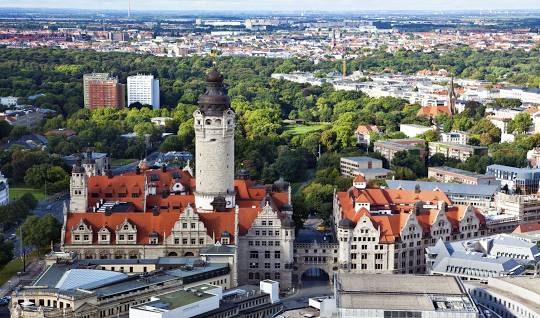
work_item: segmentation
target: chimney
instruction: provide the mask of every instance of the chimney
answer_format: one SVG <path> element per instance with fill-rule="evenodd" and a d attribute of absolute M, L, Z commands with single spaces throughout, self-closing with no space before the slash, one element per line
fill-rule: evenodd
<path fill-rule="evenodd" d="M 138 166 L 137 165 L 135 172 L 136 170 L 136 174 L 139 175 L 140 175 L 141 171 L 140 167 Z"/>
<path fill-rule="evenodd" d="M 164 164 L 160 167 L 162 168 L 162 172 L 166 172 L 167 171 L 167 167 L 166 164 Z"/>

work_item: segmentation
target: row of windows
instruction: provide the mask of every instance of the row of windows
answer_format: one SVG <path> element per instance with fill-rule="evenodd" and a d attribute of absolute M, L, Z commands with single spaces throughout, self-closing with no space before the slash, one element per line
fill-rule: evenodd
<path fill-rule="evenodd" d="M 259 257 L 259 251 L 250 251 L 250 258 L 253 259 L 258 259 Z M 267 259 L 271 258 L 271 251 L 264 251 L 264 258 Z M 280 251 L 274 251 L 274 258 L 276 259 L 280 259 L 281 253 Z"/>
<path fill-rule="evenodd" d="M 250 262 L 249 267 L 251 269 L 255 269 L 259 268 L 259 263 L 255 262 Z M 280 269 L 281 267 L 281 263 L 274 263 L 273 266 L 274 269 Z M 264 267 L 265 269 L 269 269 L 272 268 L 271 263 L 264 263 Z"/>
<path fill-rule="evenodd" d="M 248 240 L 248 245 L 251 246 L 280 246 L 280 241 L 256 241 L 250 240 L 249 242 Z"/>
<path fill-rule="evenodd" d="M 261 280 L 261 277 L 265 277 L 262 279 L 272 279 L 272 275 L 270 272 L 266 272 L 261 275 L 261 273 L 257 272 L 249 272 L 248 275 L 248 279 L 253 280 Z M 275 272 L 274 274 L 273 272 L 273 279 L 278 280 L 281 278 L 281 274 L 279 272 Z"/>
<path fill-rule="evenodd" d="M 265 231 L 267 230 L 261 230 L 263 231 L 256 230 L 255 233 L 256 236 L 262 235 L 263 236 L 267 236 L 265 235 L 271 236 L 276 235 L 274 236 L 278 236 L 280 235 L 280 231 L 278 230 L 274 230 L 276 231 L 271 230 Z"/>

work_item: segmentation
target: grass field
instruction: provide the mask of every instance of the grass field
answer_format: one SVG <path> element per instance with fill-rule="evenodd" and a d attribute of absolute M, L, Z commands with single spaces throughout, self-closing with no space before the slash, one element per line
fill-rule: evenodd
<path fill-rule="evenodd" d="M 0 285 L 2 285 L 12 278 L 12 276 L 16 275 L 17 273 L 18 272 L 22 271 L 23 265 L 22 259 L 19 256 L 8 263 L 3 267 L 0 270 Z M 32 252 L 26 256 L 26 262 L 27 266 L 31 261 L 36 259 L 37 258 L 37 254 L 36 252 Z"/>
<path fill-rule="evenodd" d="M 10 186 L 9 190 L 10 200 L 15 200 L 22 196 L 23 195 L 28 192 L 32 193 L 37 200 L 42 200 L 46 198 L 46 196 L 44 192 L 43 191 L 39 189 L 35 189 L 26 187 Z"/>
<path fill-rule="evenodd" d="M 116 167 L 126 165 L 134 162 L 138 160 L 136 159 L 112 159 L 111 162 L 111 166 Z"/>
<path fill-rule="evenodd" d="M 312 132 L 321 131 L 325 129 L 331 125 L 327 123 L 317 123 L 319 122 L 301 124 L 297 124 L 289 122 L 285 122 L 285 132 L 289 132 L 293 135 L 304 135 Z"/>

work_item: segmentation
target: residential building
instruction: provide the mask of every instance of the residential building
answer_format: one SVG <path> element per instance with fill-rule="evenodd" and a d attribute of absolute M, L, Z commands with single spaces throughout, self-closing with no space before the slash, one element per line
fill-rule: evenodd
<path fill-rule="evenodd" d="M 469 135 L 467 132 L 459 131 L 451 131 L 453 132 L 444 133 L 444 132 L 440 134 L 441 138 L 442 143 L 452 143 L 456 144 L 465 145 L 468 143 Z"/>
<path fill-rule="evenodd" d="M 376 159 L 370 157 L 362 156 L 358 157 L 342 157 L 340 160 L 340 171 L 343 176 L 350 177 L 354 177 L 359 175 L 363 176 L 366 180 L 383 179 L 387 177 L 392 171 L 383 168 L 382 160 Z"/>
<path fill-rule="evenodd" d="M 529 318 L 540 318 L 540 286 L 538 283 L 538 277 L 521 277 L 513 277 L 491 278 L 487 279 L 487 283 L 473 282 L 466 282 L 465 285 L 473 299 L 479 308 L 491 316 L 504 317 Z"/>
<path fill-rule="evenodd" d="M 89 108 L 90 95 L 89 89 L 89 85 L 90 81 L 99 80 L 97 81 L 102 80 L 104 81 L 109 79 L 110 75 L 107 73 L 93 73 L 89 74 L 84 74 L 83 77 L 83 90 L 84 106 L 85 108 Z"/>
<path fill-rule="evenodd" d="M 118 79 L 116 78 L 109 77 L 108 74 L 91 74 L 83 77 L 85 100 L 85 107 L 89 109 L 93 109 L 106 107 L 117 108 L 123 108 L 125 105 L 125 85 L 118 83 Z M 106 78 L 102 75 L 107 75 Z"/>
<path fill-rule="evenodd" d="M 153 297 L 146 303 L 131 307 L 129 315 L 130 318 L 145 318 L 149 317 L 158 318 L 171 317 L 194 318 L 247 317 L 273 317 L 284 308 L 279 299 L 279 283 L 268 280 L 260 281 L 259 287 L 251 285 L 242 286 L 226 291 L 220 287 L 207 284 L 195 286 L 188 289 L 184 289 Z"/>
<path fill-rule="evenodd" d="M 479 185 L 457 184 L 438 182 L 417 181 L 407 180 L 386 180 L 386 183 L 389 189 L 398 189 L 413 190 L 417 189 L 429 191 L 441 191 L 445 193 L 452 202 L 453 204 L 462 205 L 471 205 L 477 208 L 485 209 L 494 207 L 495 201 L 495 197 L 500 188 L 498 185 Z"/>
<path fill-rule="evenodd" d="M 443 155 L 447 158 L 451 158 L 456 159 L 462 161 L 466 161 L 470 157 L 475 155 L 480 156 L 488 155 L 488 148 L 483 146 L 477 146 L 457 144 L 446 142 L 429 142 L 429 153 L 430 157 L 438 153 Z"/>
<path fill-rule="evenodd" d="M 358 273 L 425 273 L 425 248 L 436 243 L 439 238 L 449 241 L 485 236 L 487 232 L 483 215 L 476 209 L 471 206 L 453 205 L 443 191 L 410 190 L 367 187 L 366 183 L 359 182 L 346 192 L 337 192 L 334 201 L 333 219 L 336 226 L 338 243 L 337 264 L 339 271 Z"/>
<path fill-rule="evenodd" d="M 358 274 L 339 274 L 334 285 L 335 302 L 331 302 L 334 308 L 321 308 L 321 317 L 325 318 L 336 317 L 348 318 L 365 317 L 377 318 L 402 317 L 476 318 L 481 317 L 479 310 L 468 293 L 465 287 L 459 279 L 452 277 L 429 276 L 417 275 Z"/>
<path fill-rule="evenodd" d="M 0 206 L 7 205 L 9 202 L 9 184 L 7 178 L 2 174 L 4 173 L 0 172 Z"/>
<path fill-rule="evenodd" d="M 378 127 L 379 126 L 373 125 L 358 125 L 358 126 L 355 132 L 355 135 L 357 139 L 357 143 L 360 145 L 365 145 L 369 146 L 371 143 L 371 139 L 370 134 L 373 133 L 379 134 L 381 132 Z"/>
<path fill-rule="evenodd" d="M 486 168 L 486 175 L 493 176 L 500 181 L 503 188 L 507 187 L 509 191 L 519 194 L 528 194 L 537 193 L 539 189 L 540 175 L 540 169 L 532 168 L 519 168 L 494 164 L 496 165 L 491 165 Z"/>
<path fill-rule="evenodd" d="M 502 234 L 498 234 L 493 236 L 470 240 L 466 240 L 454 242 L 444 242 L 441 238 L 435 246 L 426 248 L 426 259 L 428 272 L 433 275 L 446 275 L 455 276 L 465 280 L 485 280 L 489 277 L 498 277 L 522 275 L 526 274 L 529 266 L 532 266 L 532 275 L 537 269 L 535 264 L 540 264 L 540 249 L 534 244 L 512 235 Z"/>
<path fill-rule="evenodd" d="M 379 153 L 390 162 L 391 162 L 395 154 L 399 152 L 404 151 L 417 155 L 419 159 L 424 160 L 426 154 L 425 145 L 425 141 L 422 139 L 410 138 L 412 139 L 397 139 L 381 140 L 374 143 L 374 151 Z"/>
<path fill-rule="evenodd" d="M 434 128 L 415 124 L 400 124 L 400 132 L 404 133 L 408 138 L 414 138 L 428 131 L 434 130 Z"/>
<path fill-rule="evenodd" d="M 31 285 L 21 287 L 12 293 L 11 318 L 60 317 L 72 318 L 79 317 L 112 317 L 127 316 L 131 307 L 148 302 L 159 293 L 165 293 L 182 289 L 189 289 L 202 284 L 210 284 L 218 288 L 230 288 L 232 284 L 230 277 L 230 269 L 228 264 L 208 264 L 204 262 L 198 263 L 194 266 L 164 270 L 159 270 L 130 275 L 120 271 L 109 271 L 95 268 L 91 265 L 87 267 L 78 262 L 76 267 L 67 260 L 63 260 L 47 267 Z"/>
<path fill-rule="evenodd" d="M 444 166 L 440 167 L 428 167 L 428 177 L 436 180 L 440 182 L 449 183 L 455 183 L 475 185 L 500 185 L 500 181 L 496 180 L 495 176 L 490 176 L 479 174 L 465 170 Z"/>
<path fill-rule="evenodd" d="M 137 75 L 135 76 L 127 76 L 127 105 L 129 106 L 137 102 L 143 105 L 150 105 L 154 109 L 160 109 L 160 102 L 159 79 L 154 79 L 154 75 Z"/>
<path fill-rule="evenodd" d="M 70 207 L 65 209 L 61 240 L 62 251 L 75 252 L 82 259 L 152 259 L 168 256 L 201 256 L 214 259 L 224 253 L 227 259 L 239 260 L 231 266 L 233 281 L 231 285 L 258 283 L 261 279 L 272 279 L 278 281 L 283 289 L 292 287 L 294 227 L 289 184 L 281 179 L 270 185 L 261 185 L 251 180 L 246 170 L 239 170 L 235 180 L 234 165 L 234 134 L 235 118 L 223 81 L 223 76 L 215 70 L 207 75 L 207 91 L 200 97 L 199 108 L 194 113 L 196 155 L 195 178 L 190 167 L 179 169 L 162 165 L 160 169 L 152 169 L 143 161 L 134 172 L 114 176 L 110 174 L 98 175 L 95 161 L 78 161 L 73 167 L 70 183 Z M 214 248 L 215 244 L 222 244 L 223 248 Z"/>

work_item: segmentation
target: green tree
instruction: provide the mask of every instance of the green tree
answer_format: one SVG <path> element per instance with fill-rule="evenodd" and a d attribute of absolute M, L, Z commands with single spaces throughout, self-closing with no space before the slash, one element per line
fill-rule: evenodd
<path fill-rule="evenodd" d="M 40 218 L 36 216 L 29 216 L 22 225 L 23 235 L 23 240 L 24 244 L 38 247 L 38 248 L 42 249 L 50 245 L 51 242 L 55 243 L 60 241 L 61 224 L 50 213 Z"/>
<path fill-rule="evenodd" d="M 513 120 L 508 124 L 507 131 L 509 133 L 517 133 L 519 134 L 526 133 L 529 129 L 533 122 L 531 116 L 526 112 L 522 112 L 517 114 Z"/>

